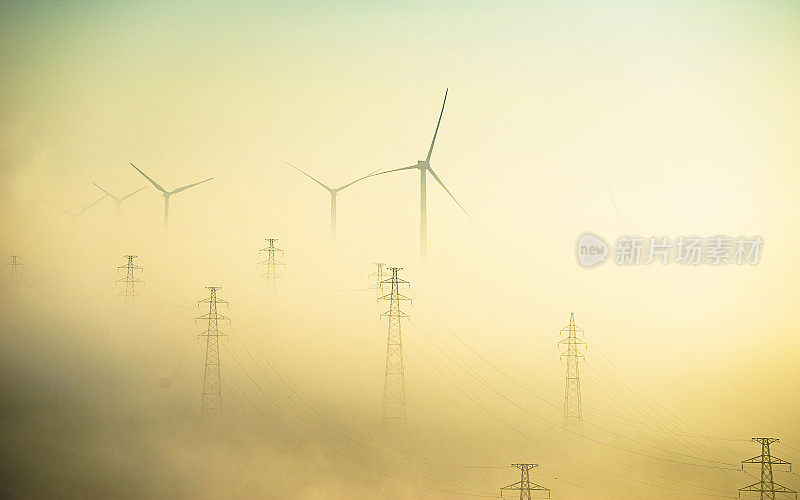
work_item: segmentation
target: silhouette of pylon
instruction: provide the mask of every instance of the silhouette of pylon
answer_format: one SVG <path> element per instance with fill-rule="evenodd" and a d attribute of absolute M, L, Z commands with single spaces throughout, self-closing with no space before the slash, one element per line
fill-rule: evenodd
<path fill-rule="evenodd" d="M 227 301 L 218 299 L 217 292 L 221 287 L 206 287 L 210 292 L 210 297 L 199 302 L 198 306 L 205 303 L 209 305 L 209 312 L 197 318 L 196 321 L 202 320 L 207 321 L 207 329 L 197 336 L 206 338 L 206 350 L 202 402 L 202 409 L 203 415 L 220 412 L 222 408 L 219 338 L 226 335 L 220 332 L 218 325 L 219 321 L 230 321 L 227 317 L 220 315 L 217 310 L 219 304 L 227 304 Z"/>
<path fill-rule="evenodd" d="M 777 494 L 794 494 L 797 499 L 797 491 L 793 490 L 774 482 L 773 477 L 773 465 L 788 465 L 791 472 L 791 463 L 771 455 L 770 448 L 770 444 L 780 441 L 776 438 L 770 438 L 764 437 L 760 438 L 752 438 L 753 442 L 761 443 L 762 449 L 762 454 L 742 462 L 742 470 L 745 464 L 756 464 L 760 465 L 761 471 L 760 481 L 739 489 L 739 498 L 742 492 L 755 492 L 760 493 L 760 500 L 775 500 Z"/>
<path fill-rule="evenodd" d="M 275 244 L 278 240 L 277 238 L 269 238 L 265 240 L 269 245 L 258 252 L 267 254 L 265 259 L 257 264 L 265 267 L 265 273 L 261 277 L 266 279 L 266 292 L 267 296 L 273 296 L 277 294 L 277 279 L 280 277 L 278 273 L 278 267 L 285 265 L 278 260 L 278 255 L 282 256 L 285 252 L 281 249 L 276 247 Z M 272 293 L 269 292 L 272 287 Z"/>
<path fill-rule="evenodd" d="M 380 298 L 389 301 L 389 309 L 381 315 L 388 318 L 388 331 L 386 357 L 382 423 L 382 429 L 385 435 L 396 435 L 404 430 L 407 422 L 405 386 L 404 379 L 401 325 L 401 319 L 409 316 L 400 309 L 400 301 L 410 301 L 411 299 L 399 293 L 400 284 L 408 284 L 408 282 L 398 277 L 398 273 L 402 268 L 390 266 L 391 278 L 382 281 L 382 285 L 390 287 L 390 293 Z"/>
<path fill-rule="evenodd" d="M 583 330 L 576 325 L 574 319 L 574 313 L 571 313 L 569 324 L 560 330 L 562 337 L 558 345 L 566 345 L 566 349 L 560 357 L 567 360 L 566 373 L 564 414 L 564 425 L 567 430 L 582 435 L 583 431 L 583 426 L 579 370 L 579 362 L 584 356 L 577 348 L 586 343 L 578 337 L 584 334 Z"/>
<path fill-rule="evenodd" d="M 385 276 L 384 269 L 385 264 L 379 262 L 374 264 L 376 267 L 376 271 L 369 274 L 369 277 L 374 277 L 376 281 L 375 285 L 377 300 L 379 302 L 381 298 L 385 293 L 385 288 L 383 284 L 384 276 Z"/>
<path fill-rule="evenodd" d="M 118 267 L 118 271 L 124 269 L 126 273 L 125 277 L 117 280 L 117 283 L 124 283 L 125 289 L 118 295 L 124 299 L 124 314 L 130 314 L 133 319 L 135 319 L 135 297 L 140 296 L 136 291 L 136 285 L 143 283 L 142 279 L 138 278 L 137 273 L 141 273 L 142 267 L 134 264 L 134 259 L 138 256 L 134 255 L 124 255 L 127 260 L 127 264 Z"/>
<path fill-rule="evenodd" d="M 521 479 L 517 482 L 501 488 L 500 495 L 502 497 L 504 491 L 511 490 L 520 492 L 519 500 L 531 500 L 532 498 L 531 494 L 535 491 L 539 491 L 546 492 L 548 498 L 550 498 L 550 490 L 543 486 L 537 484 L 530 481 L 530 470 L 539 466 L 536 464 L 521 464 L 512 464 L 512 466 L 518 468 L 521 472 Z"/>

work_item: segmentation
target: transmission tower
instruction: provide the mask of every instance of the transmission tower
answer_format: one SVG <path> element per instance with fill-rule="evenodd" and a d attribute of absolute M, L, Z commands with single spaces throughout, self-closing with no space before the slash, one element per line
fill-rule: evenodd
<path fill-rule="evenodd" d="M 538 464 L 512 464 L 512 466 L 521 470 L 521 479 L 517 482 L 501 488 L 500 495 L 502 497 L 504 491 L 509 490 L 519 490 L 520 494 L 520 500 L 532 500 L 531 492 L 536 491 L 546 492 L 548 498 L 550 498 L 550 490 L 543 486 L 530 482 L 530 470 L 538 466 Z"/>
<path fill-rule="evenodd" d="M 206 351 L 202 400 L 202 410 L 203 414 L 220 412 L 222 407 L 221 394 L 220 360 L 219 345 L 219 337 L 227 335 L 220 332 L 218 326 L 219 321 L 230 321 L 227 317 L 220 315 L 217 310 L 219 304 L 227 304 L 228 302 L 217 298 L 217 291 L 222 287 L 206 287 L 210 292 L 210 297 L 199 302 L 198 306 L 205 303 L 209 305 L 209 312 L 197 318 L 196 321 L 203 320 L 207 321 L 207 329 L 198 335 L 198 337 L 206 337 Z"/>
<path fill-rule="evenodd" d="M 376 281 L 375 285 L 377 293 L 377 301 L 379 302 L 381 298 L 385 293 L 385 289 L 382 283 L 385 275 L 384 270 L 385 263 L 373 263 L 376 267 L 376 272 L 370 273 L 369 277 L 375 277 Z"/>
<path fill-rule="evenodd" d="M 128 262 L 122 266 L 118 266 L 118 272 L 124 269 L 126 273 L 125 277 L 117 280 L 117 283 L 123 283 L 125 287 L 123 291 L 118 295 L 124 298 L 124 311 L 126 315 L 129 311 L 135 320 L 135 297 L 139 296 L 136 292 L 136 284 L 144 282 L 136 275 L 142 271 L 142 267 L 134 264 L 133 261 L 138 256 L 132 255 L 124 255 Z"/>
<path fill-rule="evenodd" d="M 739 498 L 742 492 L 759 492 L 761 500 L 775 500 L 778 493 L 785 493 L 794 494 L 797 499 L 797 492 L 779 484 L 774 482 L 773 477 L 773 465 L 788 465 L 791 473 L 791 463 L 775 457 L 771 456 L 769 444 L 780 441 L 776 438 L 752 438 L 752 442 L 761 443 L 762 451 L 761 455 L 741 462 L 743 471 L 745 464 L 759 464 L 761 468 L 761 477 L 760 481 L 739 489 Z"/>
<path fill-rule="evenodd" d="M 20 260 L 20 256 L 16 255 L 11 255 L 10 257 L 11 261 L 5 265 L 7 266 L 11 266 L 11 270 L 12 278 L 11 276 L 12 285 L 15 289 L 19 284 L 19 280 L 21 272 L 20 269 L 23 265 Z"/>
<path fill-rule="evenodd" d="M 404 429 L 407 421 L 402 347 L 401 324 L 401 319 L 409 316 L 400 309 L 401 301 L 412 300 L 399 292 L 400 285 L 409 283 L 398 277 L 398 273 L 402 268 L 390 267 L 391 278 L 383 280 L 380 285 L 390 287 L 390 293 L 380 297 L 389 301 L 389 309 L 381 315 L 388 317 L 388 334 L 386 356 L 382 425 L 383 432 L 388 435 L 395 435 Z"/>
<path fill-rule="evenodd" d="M 569 324 L 560 330 L 562 336 L 558 345 L 566 345 L 566 351 L 562 353 L 561 358 L 567 360 L 564 411 L 564 424 L 566 429 L 581 435 L 583 434 L 583 426 L 579 371 L 579 361 L 584 358 L 583 354 L 577 349 L 586 343 L 578 337 L 584 335 L 584 331 L 574 323 L 574 313 L 571 313 Z"/>
<path fill-rule="evenodd" d="M 279 240 L 275 238 L 269 238 L 264 240 L 268 243 L 268 246 L 259 250 L 260 254 L 265 253 L 266 255 L 264 260 L 257 264 L 265 266 L 265 273 L 260 277 L 266 279 L 266 292 L 268 297 L 270 294 L 270 285 L 272 285 L 273 290 L 273 294 L 277 294 L 277 279 L 280 277 L 278 273 L 278 267 L 285 265 L 278 260 L 278 256 L 283 256 L 284 252 L 282 249 L 276 247 L 275 243 Z"/>

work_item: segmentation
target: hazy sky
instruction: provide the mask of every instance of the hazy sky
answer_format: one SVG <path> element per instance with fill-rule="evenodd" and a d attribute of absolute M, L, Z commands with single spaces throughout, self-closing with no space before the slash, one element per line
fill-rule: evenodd
<path fill-rule="evenodd" d="M 591 471 L 548 450 L 527 447 L 520 435 L 458 392 L 451 406 L 435 386 L 446 388 L 460 370 L 424 336 L 441 333 L 470 366 L 531 411 L 560 423 L 560 408 L 546 406 L 495 371 L 449 334 L 448 327 L 560 405 L 565 367 L 558 362 L 557 335 L 572 311 L 588 334 L 585 404 L 617 413 L 599 387 L 635 379 L 637 394 L 648 394 L 669 409 L 648 426 L 682 419 L 682 432 L 742 439 L 761 434 L 783 438 L 774 454 L 800 460 L 798 303 L 800 200 L 800 5 L 796 2 L 465 2 L 431 3 L 111 2 L 1 2 L 0 8 L 0 257 L 22 255 L 25 276 L 15 295 L 3 266 L 2 378 L 10 396 L 4 411 L 5 441 L 24 458 L 10 490 L 24 495 L 50 491 L 44 484 L 61 484 L 69 494 L 126 492 L 125 488 L 87 472 L 94 462 L 136 484 L 153 484 L 133 496 L 213 496 L 450 498 L 449 493 L 421 488 L 338 463 L 335 450 L 350 447 L 308 415 L 319 431 L 302 433 L 284 422 L 270 432 L 252 407 L 230 416 L 238 433 L 207 441 L 177 428 L 203 429 L 197 420 L 203 356 L 192 321 L 206 285 L 219 284 L 246 330 L 318 404 L 369 435 L 380 419 L 386 333 L 366 277 L 376 260 L 403 266 L 412 286 L 411 324 L 406 325 L 409 422 L 418 433 L 417 455 L 464 463 L 538 461 L 556 498 L 677 498 L 688 494 L 645 484 L 680 486 L 638 471 L 629 485 L 626 466 L 603 459 L 603 452 L 634 467 L 732 493 L 753 479 L 742 473 L 687 469 L 626 453 L 632 442 L 600 432 L 583 457 L 612 471 Z M 613 241 L 619 236 L 760 235 L 765 243 L 757 266 L 578 266 L 575 241 L 586 230 Z M 428 176 L 429 262 L 421 267 L 418 254 L 419 177 L 413 170 L 358 183 L 338 195 L 339 248 L 329 248 L 328 194 L 282 162 L 289 161 L 331 185 L 342 185 L 379 167 L 411 166 L 426 155 L 445 90 L 450 90 L 431 165 L 474 219 L 473 223 Z M 215 180 L 172 197 L 170 234 L 161 233 L 162 197 L 151 187 L 128 199 L 118 220 L 111 200 L 103 200 L 75 224 L 41 199 L 75 212 L 103 195 L 92 181 L 122 195 L 148 184 L 128 163 L 141 167 L 168 190 L 213 176 Z M 136 253 L 146 274 L 138 327 L 133 332 L 121 323 L 112 285 L 124 253 Z M 255 265 L 265 237 L 277 237 L 287 256 L 280 303 L 267 309 Z M 463 381 L 503 417 L 556 449 L 560 437 L 462 372 Z M 471 474 L 433 467 L 424 474 L 478 491 L 492 491 L 519 478 L 509 469 Z M 226 459 L 219 472 L 201 488 L 193 479 L 211 449 Z M 759 453 L 756 444 L 733 440 L 733 452 L 716 458 L 732 465 Z M 311 449 L 325 476 L 308 488 L 298 486 Z M 259 406 L 270 407 L 242 373 L 233 376 Z M 96 429 L 107 426 L 144 445 L 140 448 Z M 233 321 L 228 340 L 234 354 L 243 334 Z M 653 436 L 620 424 L 617 430 L 642 441 Z M 636 219 L 617 219 L 605 186 L 609 185 L 621 212 Z M 251 433 L 268 436 L 281 446 L 253 444 Z M 79 421 L 93 439 L 63 430 Z M 20 436 L 39 435 L 45 444 L 28 445 Z M 163 480 L 152 479 L 153 466 L 169 471 Z M 162 376 L 175 381 L 168 391 L 156 386 Z M 413 473 L 387 466 L 396 475 L 412 481 Z M 797 490 L 797 475 L 780 479 Z M 65 471 L 48 479 L 47 466 Z M 701 445 L 691 453 L 713 458 Z M 197 464 L 191 474 L 175 463 Z"/>

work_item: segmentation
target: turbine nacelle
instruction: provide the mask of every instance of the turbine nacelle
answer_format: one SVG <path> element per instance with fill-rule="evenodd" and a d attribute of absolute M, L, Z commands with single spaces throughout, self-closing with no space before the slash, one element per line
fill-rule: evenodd
<path fill-rule="evenodd" d="M 164 229 L 166 230 L 168 226 L 169 208 L 169 200 L 171 195 L 175 194 L 211 180 L 214 178 L 210 178 L 197 182 L 177 188 L 171 191 L 168 191 L 158 184 L 158 183 L 137 167 L 131 163 L 129 164 L 151 183 L 155 188 L 161 192 L 165 200 L 164 207 Z"/>

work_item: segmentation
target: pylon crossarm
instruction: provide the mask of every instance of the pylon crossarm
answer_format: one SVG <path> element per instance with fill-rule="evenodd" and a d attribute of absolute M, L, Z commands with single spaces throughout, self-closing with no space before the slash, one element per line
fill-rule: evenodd
<path fill-rule="evenodd" d="M 220 332 L 212 332 L 208 330 L 205 331 L 198 334 L 198 338 L 203 337 L 210 337 L 208 336 L 215 337 L 224 337 L 228 335 Z"/>
<path fill-rule="evenodd" d="M 130 282 L 142 283 L 143 281 L 142 279 L 138 278 L 132 278 L 127 277 L 116 280 L 117 283 L 121 282 L 132 283 Z"/>
<path fill-rule="evenodd" d="M 404 295 L 398 293 L 396 297 L 398 301 L 412 301 L 412 299 L 411 298 Z M 391 300 L 395 298 L 391 293 L 388 294 L 378 298 L 380 299 L 387 300 Z"/>
<path fill-rule="evenodd" d="M 199 320 L 205 320 L 214 319 L 220 321 L 230 321 L 230 318 L 214 313 L 210 313 L 206 314 L 196 318 L 195 321 L 196 322 Z"/>
<path fill-rule="evenodd" d="M 385 317 L 394 316 L 401 318 L 405 318 L 410 317 L 408 314 L 401 311 L 396 312 L 388 311 L 381 314 L 381 317 Z"/>
<path fill-rule="evenodd" d="M 229 301 L 217 300 L 213 302 L 218 305 L 227 305 Z M 211 301 L 207 299 L 205 300 L 198 301 L 198 308 L 201 304 L 205 303 L 206 304 L 211 303 Z"/>
<path fill-rule="evenodd" d="M 409 284 L 409 282 L 400 278 L 396 278 L 396 279 L 392 278 L 388 278 L 386 279 L 381 281 L 382 284 L 390 284 L 394 283 L 403 284 Z"/>
<path fill-rule="evenodd" d="M 788 488 L 777 483 L 772 483 L 772 488 L 768 489 L 762 488 L 760 482 L 740 489 L 739 492 L 750 492 L 783 493 L 797 493 L 797 491 Z"/>

